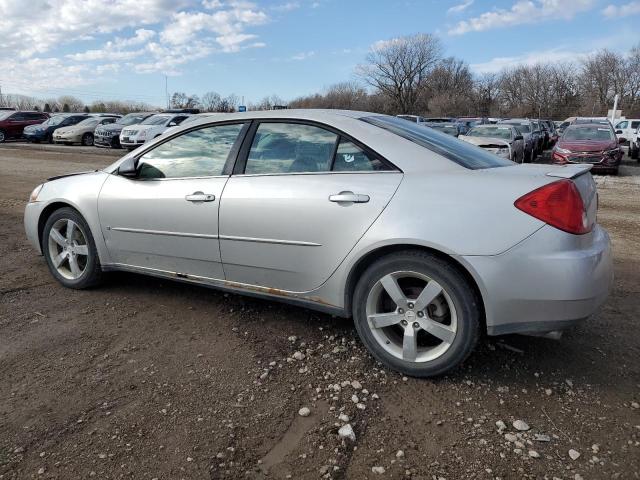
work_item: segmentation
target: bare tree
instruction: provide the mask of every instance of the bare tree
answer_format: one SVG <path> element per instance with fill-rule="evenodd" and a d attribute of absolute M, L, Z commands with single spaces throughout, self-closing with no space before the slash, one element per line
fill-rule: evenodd
<path fill-rule="evenodd" d="M 417 34 L 410 36 L 397 38 L 377 45 L 370 51 L 366 58 L 366 64 L 359 66 L 357 72 L 366 83 L 391 100 L 398 113 L 411 113 L 415 111 L 418 98 L 425 81 L 440 59 L 442 50 L 440 41 L 434 36 L 430 34 Z"/>

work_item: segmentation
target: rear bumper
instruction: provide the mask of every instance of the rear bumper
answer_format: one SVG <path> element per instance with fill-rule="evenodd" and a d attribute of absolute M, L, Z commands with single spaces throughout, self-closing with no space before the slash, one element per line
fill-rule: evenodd
<path fill-rule="evenodd" d="M 591 316 L 606 299 L 610 291 L 613 279 L 612 255 L 609 235 L 597 224 L 589 234 L 578 236 L 568 234 L 546 225 L 527 239 L 506 252 L 495 256 L 467 256 L 461 257 L 479 281 L 484 300 L 487 319 L 487 331 L 489 335 L 499 335 L 511 333 L 540 333 L 570 327 Z"/>

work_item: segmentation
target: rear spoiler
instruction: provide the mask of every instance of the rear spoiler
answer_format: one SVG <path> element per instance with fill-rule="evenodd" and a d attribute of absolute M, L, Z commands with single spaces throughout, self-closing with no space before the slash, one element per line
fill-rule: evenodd
<path fill-rule="evenodd" d="M 575 178 L 581 175 L 590 171 L 593 166 L 592 164 L 577 164 L 573 165 L 565 165 L 556 167 L 556 169 L 545 174 L 548 176 L 569 179 Z"/>

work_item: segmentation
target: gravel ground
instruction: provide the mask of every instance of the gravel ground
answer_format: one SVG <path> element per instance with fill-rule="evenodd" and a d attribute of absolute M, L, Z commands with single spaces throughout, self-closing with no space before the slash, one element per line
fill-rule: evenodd
<path fill-rule="evenodd" d="M 323 478 L 503 479 L 516 478 L 567 479 L 640 478 L 640 331 L 638 327 L 640 268 L 640 167 L 627 158 L 619 176 L 597 177 L 600 197 L 599 221 L 610 231 L 614 243 L 616 278 L 612 295 L 598 314 L 557 341 L 519 336 L 484 339 L 469 360 L 453 374 L 437 380 L 408 379 L 380 367 L 361 346 L 350 322 L 299 308 L 131 274 L 110 274 L 105 285 L 92 291 L 67 291 L 52 280 L 42 259 L 27 245 L 22 226 L 22 209 L 31 189 L 49 175 L 103 167 L 123 151 L 13 143 L 0 146 L 0 381 L 0 478 L 202 479 Z"/>

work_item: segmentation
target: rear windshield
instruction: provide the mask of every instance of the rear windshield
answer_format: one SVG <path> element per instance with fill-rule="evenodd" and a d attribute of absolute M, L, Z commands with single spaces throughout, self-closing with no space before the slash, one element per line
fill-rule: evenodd
<path fill-rule="evenodd" d="M 498 138 L 507 140 L 511 140 L 511 128 L 502 126 L 479 126 L 471 129 L 466 135 L 468 136 L 485 137 Z"/>
<path fill-rule="evenodd" d="M 438 154 L 468 169 L 480 169 L 493 168 L 514 165 L 511 161 L 503 159 L 478 147 L 459 140 L 454 137 L 420 125 L 410 123 L 398 118 L 386 116 L 369 116 L 361 119 L 364 121 L 395 134 Z"/>
<path fill-rule="evenodd" d="M 614 134 L 610 128 L 606 127 L 592 126 L 594 127 L 569 127 L 565 132 L 563 136 L 563 140 L 613 140 Z"/>

